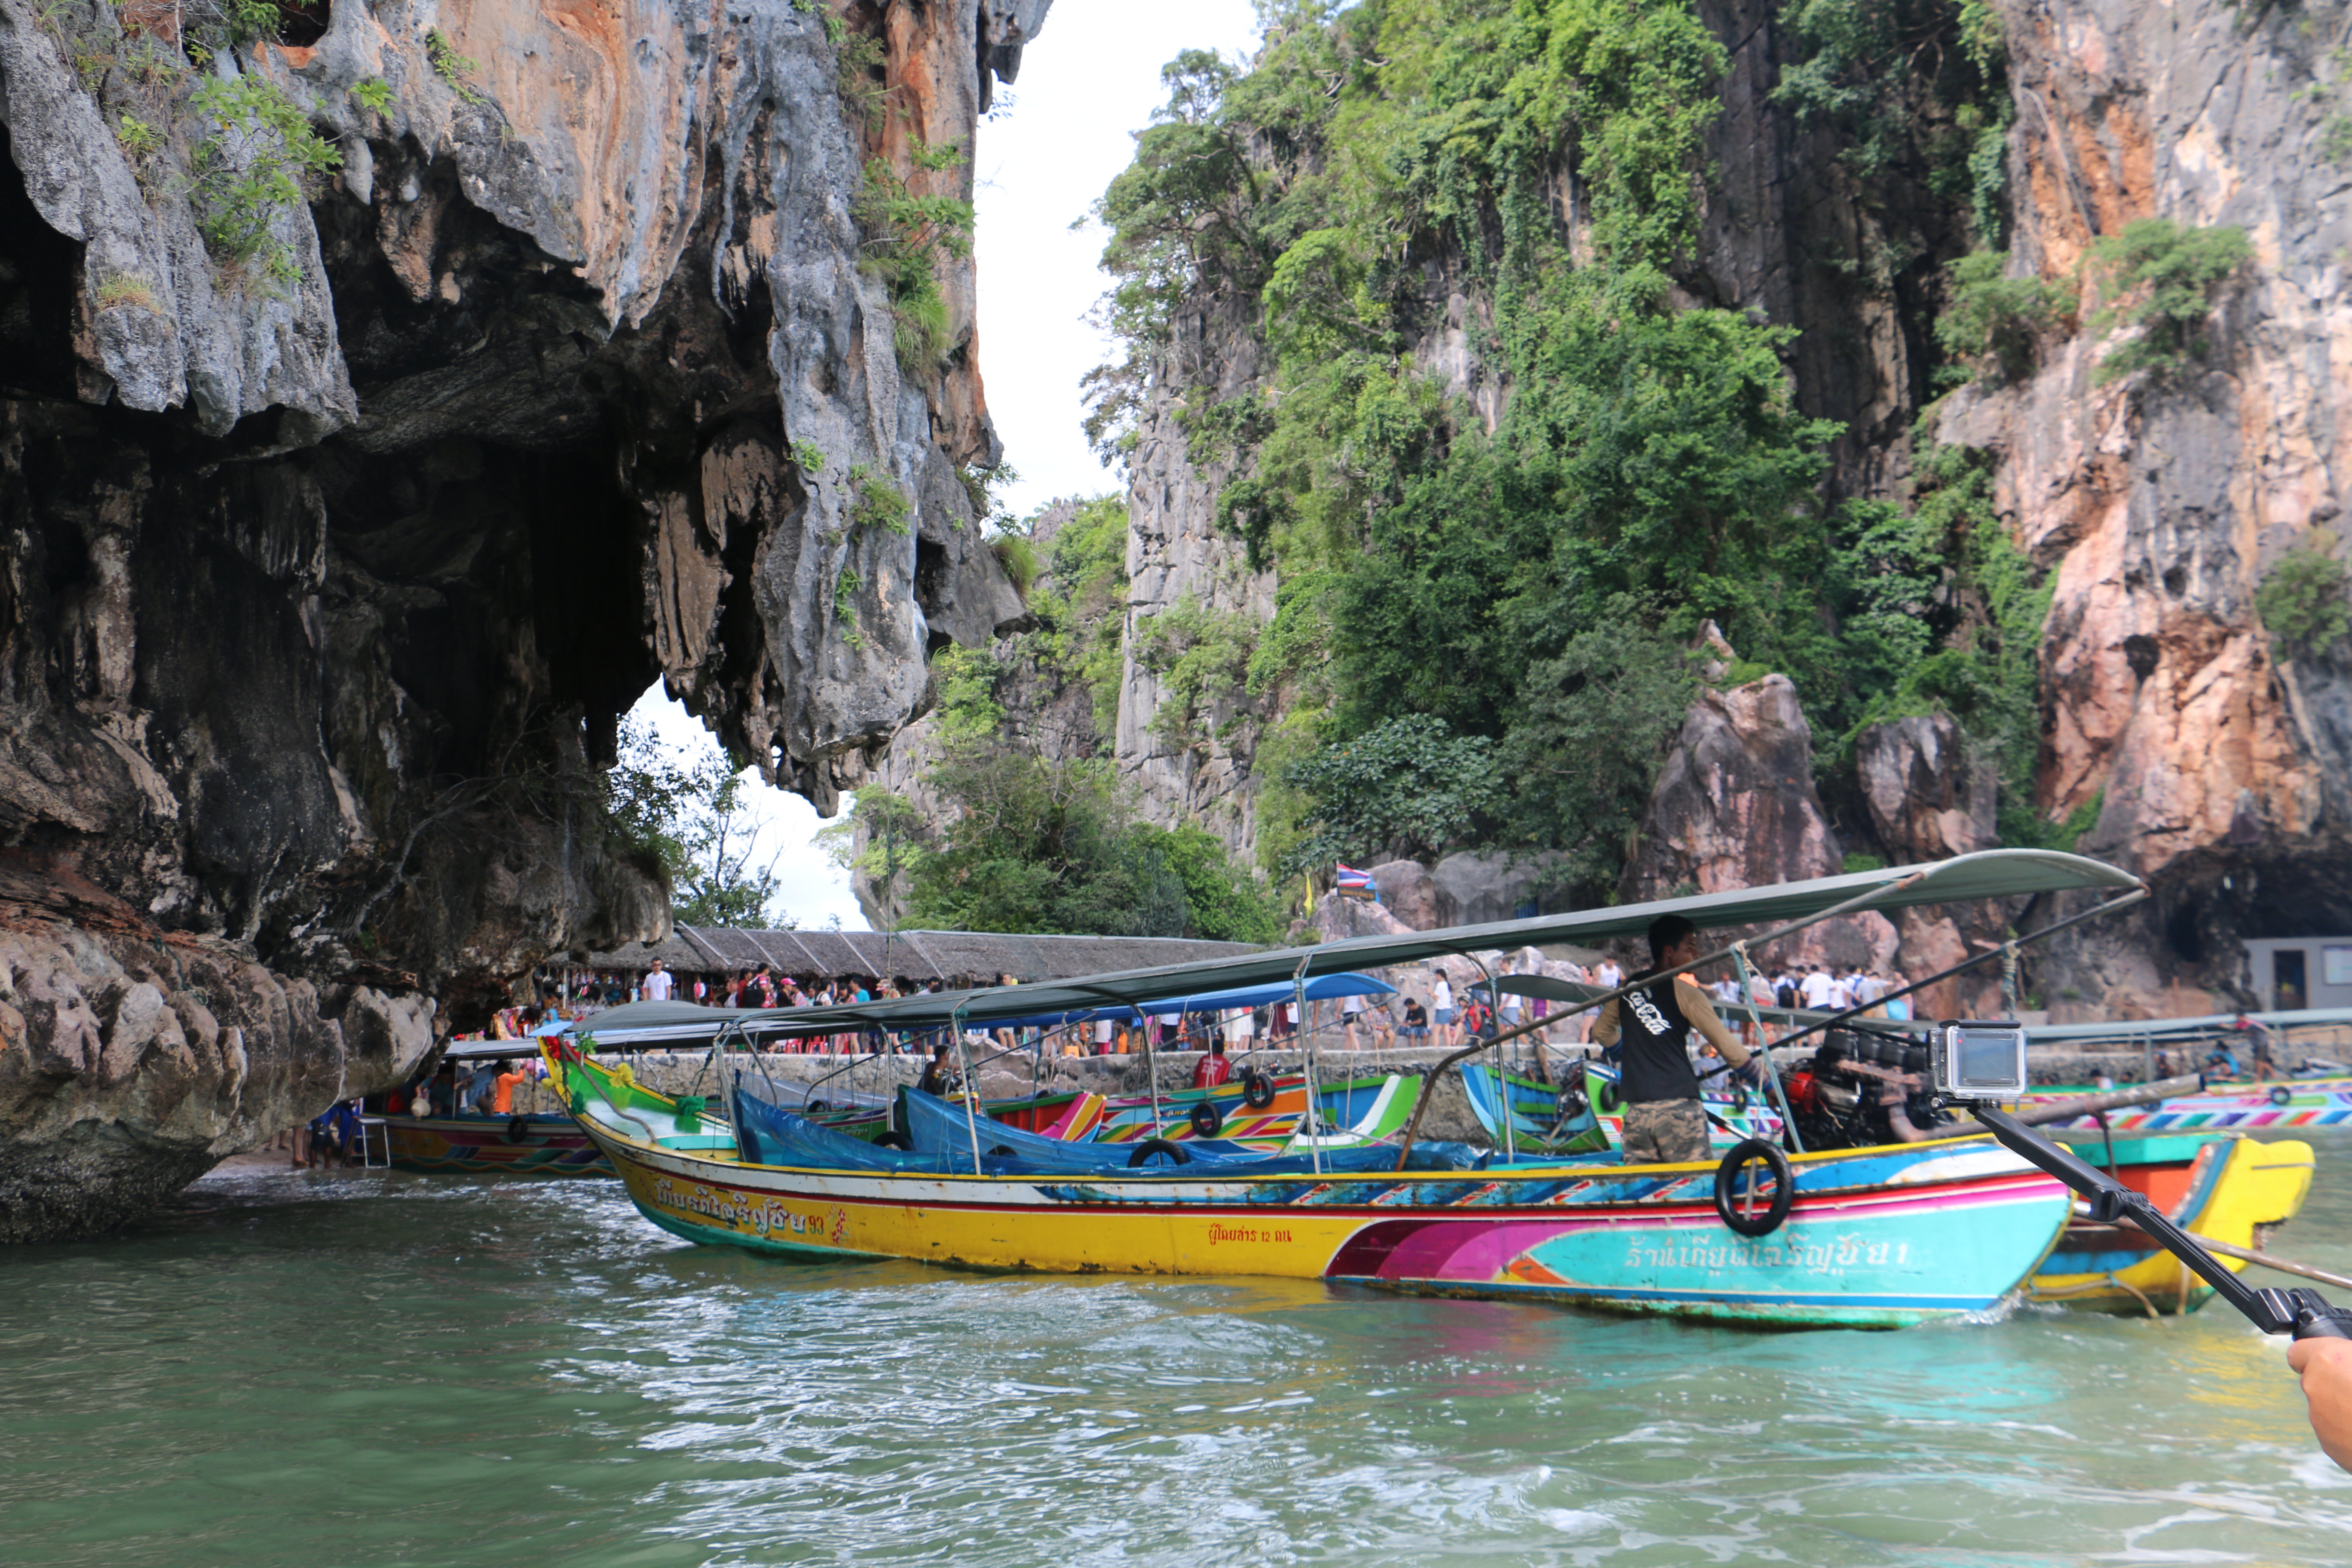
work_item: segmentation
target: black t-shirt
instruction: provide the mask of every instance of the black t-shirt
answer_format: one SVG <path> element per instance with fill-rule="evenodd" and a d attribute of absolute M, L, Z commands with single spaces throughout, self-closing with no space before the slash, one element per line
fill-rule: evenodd
<path fill-rule="evenodd" d="M 1668 977 L 1640 990 L 1629 992 L 1617 1001 L 1622 1055 L 1621 1096 L 1628 1104 L 1698 1098 L 1699 1085 L 1686 1051 L 1691 1027 L 1675 997 L 1676 982 Z"/>
<path fill-rule="evenodd" d="M 1427 1024 L 1427 1016 L 1425 1011 L 1419 1004 L 1409 1004 L 1404 1010 L 1404 1026 L 1409 1027 L 1425 1027 Z"/>

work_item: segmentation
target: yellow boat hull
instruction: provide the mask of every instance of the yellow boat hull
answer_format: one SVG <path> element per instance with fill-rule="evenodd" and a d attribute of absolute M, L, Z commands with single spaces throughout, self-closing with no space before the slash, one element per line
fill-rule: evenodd
<path fill-rule="evenodd" d="M 2314 1155 L 2310 1145 L 2296 1140 L 2268 1142 L 2237 1136 L 2212 1143 L 2199 1154 L 2189 1188 L 2168 1216 L 2194 1235 L 2240 1248 L 2261 1249 L 2270 1231 L 2299 1213 L 2313 1180 Z M 2134 1232 L 2077 1225 L 2031 1281 L 2030 1299 L 2097 1310 L 2133 1314 L 2187 1313 L 2201 1306 L 2213 1292 L 2173 1257 Z M 2097 1163 L 2097 1143 L 2077 1144 L 2077 1152 Z M 2248 1267 L 2242 1259 L 2221 1258 L 2222 1264 L 2235 1273 Z"/>

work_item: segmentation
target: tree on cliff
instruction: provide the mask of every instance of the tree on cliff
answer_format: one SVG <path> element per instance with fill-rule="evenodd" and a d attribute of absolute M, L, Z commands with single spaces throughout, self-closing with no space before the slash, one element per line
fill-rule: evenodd
<path fill-rule="evenodd" d="M 746 799 L 750 770 L 738 768 L 712 743 L 698 753 L 682 753 L 665 744 L 648 725 L 624 722 L 619 763 L 606 774 L 606 803 L 617 831 L 625 841 L 658 858 L 672 879 L 672 920 L 683 924 L 790 930 L 793 922 L 773 909 L 780 884 L 773 868 L 780 851 L 757 863 L 757 839 L 764 822 Z"/>

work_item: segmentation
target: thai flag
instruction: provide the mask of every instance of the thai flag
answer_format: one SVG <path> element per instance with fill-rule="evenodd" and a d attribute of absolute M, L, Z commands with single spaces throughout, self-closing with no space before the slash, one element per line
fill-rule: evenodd
<path fill-rule="evenodd" d="M 1349 868 L 1339 863 L 1337 867 L 1336 886 L 1342 890 L 1370 890 L 1372 885 L 1372 879 L 1369 872 Z"/>

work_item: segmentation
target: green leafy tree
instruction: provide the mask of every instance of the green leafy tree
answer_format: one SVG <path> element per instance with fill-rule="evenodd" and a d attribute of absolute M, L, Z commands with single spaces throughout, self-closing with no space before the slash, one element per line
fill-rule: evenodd
<path fill-rule="evenodd" d="M 623 841 L 657 860 L 668 874 L 673 887 L 672 919 L 691 925 L 791 929 L 776 907 L 780 884 L 774 871 L 775 854 L 758 863 L 756 843 L 763 820 L 751 808 L 746 794 L 753 787 L 750 769 L 738 769 L 712 744 L 698 754 L 679 755 L 663 743 L 649 725 L 624 722 L 619 763 L 605 776 L 605 804 L 614 830 Z"/>
<path fill-rule="evenodd" d="M 812 840 L 841 870 L 863 873 L 887 893 L 903 894 L 899 879 L 912 872 L 929 852 L 929 827 L 914 802 L 877 783 L 860 786 L 852 793 L 852 809 L 816 831 Z"/>
<path fill-rule="evenodd" d="M 1612 884 L 1627 841 L 1638 825 L 1658 770 L 1697 691 L 1692 656 L 1627 613 L 1617 630 L 1585 632 L 1570 639 L 1559 656 L 1532 668 L 1521 692 L 1522 713 L 1505 741 L 1498 761 L 1513 795 L 1507 808 L 1514 843 L 1543 846 L 1565 856 L 1561 879 L 1598 889 Z"/>
<path fill-rule="evenodd" d="M 1434 858 L 1449 848 L 1475 842 L 1506 802 L 1506 785 L 1490 737 L 1455 733 L 1440 717 L 1412 713 L 1386 721 L 1357 737 L 1328 746 L 1292 767 L 1286 782 L 1314 802 L 1300 824 L 1302 834 L 1282 870 L 1286 878 L 1342 859 Z"/>

